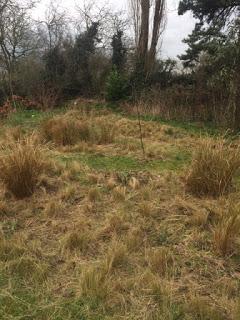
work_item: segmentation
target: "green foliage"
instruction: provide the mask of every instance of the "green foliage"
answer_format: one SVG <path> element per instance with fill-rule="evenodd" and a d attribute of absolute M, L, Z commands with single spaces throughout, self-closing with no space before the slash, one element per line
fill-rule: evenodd
<path fill-rule="evenodd" d="M 180 57 L 186 67 L 191 67 L 200 62 L 200 57 L 203 52 L 216 57 L 218 49 L 229 43 L 229 35 L 233 42 L 239 30 L 235 30 L 235 36 L 232 32 L 235 28 L 237 24 L 237 18 L 233 13 L 238 11 L 240 7 L 239 3 L 233 0 L 225 0 L 221 1 L 217 0 L 199 0 L 195 1 L 187 0 L 182 0 L 179 4 L 179 14 L 182 15 L 188 11 L 192 12 L 194 16 L 198 20 L 192 33 L 187 38 L 182 41 L 189 46 L 186 53 Z M 228 24 L 227 28 L 224 27 Z"/>
<path fill-rule="evenodd" d="M 90 70 L 90 62 L 91 56 L 95 53 L 96 47 L 96 43 L 101 41 L 98 37 L 99 22 L 94 22 L 86 31 L 78 35 L 75 41 L 74 46 L 72 50 L 71 63 L 70 68 L 69 68 L 72 86 L 76 91 L 81 91 L 81 93 L 90 91 L 92 87 L 92 78 Z"/>
<path fill-rule="evenodd" d="M 189 67 L 191 68 L 195 66 L 200 62 L 200 57 L 204 52 L 211 56 L 216 56 L 216 52 L 218 51 L 219 47 L 223 46 L 227 39 L 226 35 L 221 31 L 222 25 L 221 23 L 215 24 L 209 27 L 205 28 L 204 28 L 202 22 L 196 23 L 195 28 L 192 33 L 187 38 L 182 41 L 188 45 L 188 50 L 187 48 L 186 53 L 178 57 L 183 61 L 184 67 Z"/>
<path fill-rule="evenodd" d="M 51 82 L 51 83 L 58 82 L 64 74 L 66 69 L 64 57 L 60 47 L 56 46 L 48 51 L 44 57 L 45 61 L 45 68 L 46 76 L 47 80 Z"/>
<path fill-rule="evenodd" d="M 239 1 L 231 0 L 210 0 L 212 1 L 206 0 L 198 0 L 194 1 L 190 0 L 181 0 L 179 4 L 179 14 L 183 14 L 187 11 L 189 10 L 193 12 L 194 17 L 200 20 L 204 20 L 204 19 L 208 22 L 212 21 L 214 19 L 219 18 L 223 18 L 224 20 L 236 9 L 238 10 L 240 5 Z"/>
<path fill-rule="evenodd" d="M 159 85 L 163 88 L 169 86 L 173 81 L 175 77 L 175 76 L 174 72 L 177 64 L 176 60 L 174 60 L 169 58 L 165 60 L 160 60 L 156 61 L 155 68 L 151 76 L 150 82 L 151 80 L 151 84 L 161 84 Z"/>
<path fill-rule="evenodd" d="M 107 100 L 113 102 L 122 100 L 126 98 L 128 93 L 128 88 L 126 78 L 115 68 L 114 67 L 108 78 L 106 85 L 106 96 Z"/>
<path fill-rule="evenodd" d="M 117 69 L 119 71 L 123 69 L 126 61 L 126 47 L 124 46 L 122 36 L 123 38 L 123 33 L 121 30 L 117 30 L 112 39 L 112 43 L 111 43 L 113 51 L 112 58 L 112 63 Z"/>

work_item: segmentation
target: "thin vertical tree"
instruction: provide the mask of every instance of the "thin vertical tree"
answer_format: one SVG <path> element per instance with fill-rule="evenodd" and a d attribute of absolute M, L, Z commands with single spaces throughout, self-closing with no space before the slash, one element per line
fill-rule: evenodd
<path fill-rule="evenodd" d="M 136 49 L 137 64 L 142 70 L 146 78 L 150 76 L 153 69 L 154 63 L 156 58 L 157 50 L 161 34 L 164 28 L 165 24 L 165 0 L 156 0 L 152 1 L 148 0 L 129 0 L 129 5 L 133 22 L 135 35 Z"/>

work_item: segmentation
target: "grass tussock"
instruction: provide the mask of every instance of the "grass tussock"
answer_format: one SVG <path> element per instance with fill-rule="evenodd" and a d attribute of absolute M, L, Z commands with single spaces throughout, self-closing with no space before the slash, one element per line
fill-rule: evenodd
<path fill-rule="evenodd" d="M 234 148 L 231 144 L 227 144 L 224 140 L 219 138 L 215 141 L 208 139 L 202 140 L 195 153 L 190 171 L 186 179 L 186 186 L 188 191 L 197 196 L 210 196 L 217 197 L 227 193 L 230 191 L 233 184 L 233 180 L 240 167 L 240 152 L 239 148 Z"/>
<path fill-rule="evenodd" d="M 168 248 L 163 247 L 155 250 L 150 250 L 147 254 L 146 258 L 148 262 L 150 268 L 152 272 L 158 273 L 161 276 L 163 276 L 169 271 L 173 264 L 173 258 L 172 254 L 169 250 Z"/>
<path fill-rule="evenodd" d="M 107 284 L 103 270 L 93 266 L 89 266 L 91 267 L 87 267 L 83 268 L 81 275 L 80 282 L 80 286 L 81 294 L 83 297 L 87 297 L 91 299 L 98 300 L 104 300 L 108 294 L 108 288 Z"/>
<path fill-rule="evenodd" d="M 8 145 L 4 148 L 4 154 L 0 158 L 0 178 L 6 187 L 16 198 L 21 199 L 31 196 L 34 192 L 37 186 L 40 177 L 46 167 L 45 149 L 35 142 L 34 136 L 31 136 L 23 140 L 12 143 Z"/>
<path fill-rule="evenodd" d="M 91 122 L 91 133 L 92 139 L 94 144 L 100 144 L 98 145 L 106 144 L 110 144 L 114 142 L 115 141 L 116 131 L 116 127 L 113 121 L 112 123 L 111 120 L 106 117 L 100 117 L 93 120 Z"/>
<path fill-rule="evenodd" d="M 58 116 L 60 117 L 55 117 L 44 122 L 41 127 L 41 131 L 43 138 L 47 141 L 51 141 L 57 145 L 63 146 L 74 145 L 80 141 L 88 141 L 90 133 L 88 124 L 85 122 L 77 120 L 64 116 Z"/>
<path fill-rule="evenodd" d="M 115 138 L 116 130 L 115 124 L 112 124 L 107 118 L 103 117 L 98 117 L 90 119 L 86 118 L 78 119 L 75 114 L 75 117 L 71 116 L 71 114 L 66 114 L 68 115 L 55 117 L 47 120 L 42 123 L 41 129 L 41 133 L 44 140 L 53 142 L 57 145 L 62 146 L 73 146 L 81 142 L 85 142 L 94 144 L 99 145 L 109 144 L 114 142 Z"/>
<path fill-rule="evenodd" d="M 218 254 L 220 254 L 224 256 L 229 255 L 236 253 L 236 242 L 240 234 L 240 209 L 239 205 L 231 205 L 227 212 L 222 212 L 220 219 L 213 229 L 213 243 L 214 247 Z"/>
<path fill-rule="evenodd" d="M 127 265 L 128 261 L 128 253 L 127 246 L 121 242 L 115 239 L 109 247 L 105 262 L 106 264 L 106 270 L 108 273 L 117 268 L 123 267 Z"/>
<path fill-rule="evenodd" d="M 64 249 L 69 249 L 67 250 L 73 251 L 77 250 L 81 252 L 85 252 L 88 247 L 90 242 L 90 238 L 86 231 L 83 230 L 78 232 L 76 231 L 72 232 L 67 235 L 64 242 Z"/>

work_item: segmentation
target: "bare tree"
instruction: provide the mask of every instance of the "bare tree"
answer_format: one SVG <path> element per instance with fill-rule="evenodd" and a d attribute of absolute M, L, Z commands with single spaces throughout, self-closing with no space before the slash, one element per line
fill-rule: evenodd
<path fill-rule="evenodd" d="M 69 20 L 67 16 L 67 14 L 65 10 L 60 10 L 58 6 L 55 5 L 53 1 L 51 1 L 45 13 L 45 19 L 41 21 L 37 22 L 42 26 L 41 32 L 45 35 L 47 47 L 48 50 L 52 50 L 55 47 L 62 43 L 63 40 L 68 30 Z"/>
<path fill-rule="evenodd" d="M 137 48 L 139 41 L 139 34 L 141 19 L 140 12 L 141 14 L 141 5 L 140 0 L 129 0 L 129 5 L 132 17 L 133 25 L 134 29 L 135 41 L 135 45 Z"/>
<path fill-rule="evenodd" d="M 129 19 L 124 11 L 117 11 L 112 8 L 107 2 L 99 5 L 97 0 L 92 0 L 88 1 L 84 1 L 82 5 L 76 6 L 76 9 L 79 14 L 80 19 L 77 24 L 77 29 L 81 32 L 89 29 L 94 22 L 99 24 L 98 30 L 98 34 L 99 40 L 98 47 L 108 52 L 111 48 L 111 44 L 112 38 L 115 33 L 120 30 L 124 32 L 129 24 Z"/>
<path fill-rule="evenodd" d="M 160 37 L 165 25 L 165 4 L 166 0 L 129 0 L 129 5 L 133 22 L 134 27 L 137 58 L 143 68 L 147 77 L 151 73 L 155 60 Z"/>
<path fill-rule="evenodd" d="M 15 67 L 16 62 L 22 57 L 26 56 L 30 52 L 36 47 L 36 43 L 33 41 L 34 37 L 34 32 L 32 28 L 31 20 L 29 12 L 34 7 L 34 2 L 31 1 L 19 2 L 16 0 L 0 0 L 0 60 L 2 69 L 7 72 L 9 89 L 12 96 L 13 96 L 13 75 Z"/>

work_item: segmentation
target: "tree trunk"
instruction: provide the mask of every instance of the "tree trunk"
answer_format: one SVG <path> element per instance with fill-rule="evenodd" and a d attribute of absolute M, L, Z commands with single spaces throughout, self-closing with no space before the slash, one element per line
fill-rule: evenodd
<path fill-rule="evenodd" d="M 161 25 L 163 21 L 164 16 L 165 0 L 155 0 L 155 10 L 153 24 L 153 28 L 151 45 L 150 50 L 148 56 L 148 62 L 147 69 L 149 75 L 151 73 L 154 66 L 157 50 L 158 40 L 159 42 L 160 31 Z"/>
<path fill-rule="evenodd" d="M 149 33 L 150 5 L 150 0 L 141 0 L 141 26 L 139 39 L 138 50 L 138 61 L 145 69 L 145 67 L 147 60 L 148 49 L 149 37 Z"/>
<path fill-rule="evenodd" d="M 236 67 L 235 72 L 234 87 L 234 112 L 234 131 L 237 133 L 239 133 L 240 129 L 240 11 L 239 13 L 239 17 L 237 22 L 238 34 L 237 46 L 237 50 Z"/>

